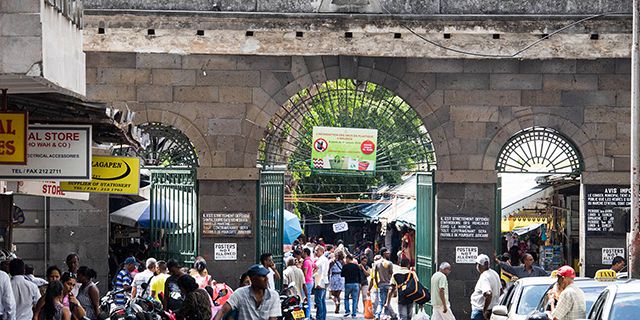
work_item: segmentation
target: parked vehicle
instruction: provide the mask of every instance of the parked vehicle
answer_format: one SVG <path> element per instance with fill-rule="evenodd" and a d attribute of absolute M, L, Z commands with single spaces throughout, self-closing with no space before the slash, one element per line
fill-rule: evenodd
<path fill-rule="evenodd" d="M 491 320 L 525 320 L 530 313 L 535 310 L 543 296 L 551 285 L 557 280 L 551 277 L 531 277 L 517 280 L 512 286 L 508 288 L 499 305 L 494 307 L 492 311 Z"/>
<path fill-rule="evenodd" d="M 640 280 L 634 279 L 614 283 L 609 286 L 600 294 L 590 310 L 587 314 L 589 320 L 634 320 L 640 318 Z"/>
<path fill-rule="evenodd" d="M 293 294 L 291 289 L 295 286 L 295 283 L 290 283 L 288 287 L 282 291 L 280 295 L 282 315 L 281 319 L 286 320 L 292 320 L 305 319 L 305 312 L 306 304 L 304 305 L 301 304 L 301 298 L 297 295 Z"/>

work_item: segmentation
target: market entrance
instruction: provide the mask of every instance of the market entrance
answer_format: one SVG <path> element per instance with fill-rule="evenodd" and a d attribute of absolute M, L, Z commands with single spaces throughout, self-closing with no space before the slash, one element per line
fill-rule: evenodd
<path fill-rule="evenodd" d="M 496 207 L 498 211 L 496 215 L 496 231 L 494 247 L 499 258 L 514 265 L 520 265 L 524 254 L 531 254 L 544 270 L 551 271 L 565 264 L 571 265 L 578 270 L 579 260 L 579 224 L 580 175 L 583 170 L 582 156 L 573 141 L 552 128 L 532 127 L 515 134 L 503 147 L 499 154 L 496 169 L 499 174 Z"/>
<path fill-rule="evenodd" d="M 270 121 L 259 147 L 258 165 L 262 170 L 258 208 L 258 228 L 271 228 L 271 221 L 276 225 L 281 223 L 269 215 L 272 207 L 280 210 L 272 195 L 278 192 L 270 183 L 276 178 L 275 172 L 281 172 L 283 179 L 284 245 L 290 245 L 296 238 L 303 244 L 310 242 L 333 244 L 343 242 L 350 253 L 361 254 L 368 247 L 374 251 L 386 246 L 392 253 L 392 260 L 396 263 L 398 255 L 404 255 L 418 265 L 420 272 L 427 276 L 427 267 L 431 268 L 433 249 L 433 180 L 431 174 L 417 175 L 435 169 L 436 160 L 432 142 L 422 120 L 411 106 L 395 93 L 375 83 L 353 79 L 339 79 L 316 84 L 291 96 Z M 357 150 L 350 150 L 346 142 L 341 146 L 343 154 L 324 153 L 326 145 L 336 145 L 323 136 L 359 137 L 364 140 L 355 144 Z M 299 219 L 301 232 L 292 237 L 287 231 L 287 222 L 289 218 Z M 267 250 L 264 244 L 258 243 L 258 250 Z M 375 138 L 370 136 L 375 130 Z M 408 247 L 402 245 L 405 240 Z"/>
<path fill-rule="evenodd" d="M 112 225 L 111 236 L 112 254 L 120 261 L 129 256 L 135 256 L 141 260 L 147 257 L 153 257 L 164 260 L 173 259 L 183 263 L 193 263 L 197 255 L 199 227 L 196 170 L 198 163 L 196 150 L 186 135 L 174 127 L 160 123 L 148 123 L 137 126 L 148 138 L 148 144 L 142 149 L 135 152 L 129 148 L 115 149 L 113 153 L 117 155 L 138 156 L 141 160 L 141 190 L 139 196 L 111 197 L 110 202 L 111 208 L 121 208 L 111 214 Z"/>

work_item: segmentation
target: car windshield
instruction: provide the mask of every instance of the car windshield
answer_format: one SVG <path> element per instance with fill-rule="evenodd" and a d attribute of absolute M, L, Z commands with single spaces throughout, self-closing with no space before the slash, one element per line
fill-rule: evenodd
<path fill-rule="evenodd" d="M 586 312 L 588 313 L 600 294 L 607 287 L 605 284 L 604 286 L 584 287 L 579 288 L 584 292 L 586 305 Z"/>
<path fill-rule="evenodd" d="M 523 288 L 516 312 L 519 315 L 527 315 L 532 311 L 536 309 L 541 299 L 546 292 L 548 288 L 548 284 L 541 285 L 527 286 Z"/>
<path fill-rule="evenodd" d="M 640 294 L 636 292 L 637 293 L 621 293 L 617 294 L 614 300 L 609 319 L 622 320 L 637 320 L 640 313 Z"/>

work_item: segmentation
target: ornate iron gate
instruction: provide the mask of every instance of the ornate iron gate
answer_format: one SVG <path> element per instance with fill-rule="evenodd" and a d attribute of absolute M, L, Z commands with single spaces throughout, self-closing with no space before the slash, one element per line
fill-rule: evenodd
<path fill-rule="evenodd" d="M 283 265 L 283 237 L 284 193 L 285 179 L 284 172 L 265 171 L 261 172 L 257 195 L 258 196 L 257 207 L 257 244 L 256 261 L 264 253 L 272 253 L 274 261 L 280 273 L 282 273 Z M 276 282 L 276 289 L 281 285 Z"/>
<path fill-rule="evenodd" d="M 154 247 L 152 256 L 161 259 L 175 259 L 184 263 L 193 263 L 197 254 L 199 227 L 197 204 L 197 187 L 195 169 L 151 169 L 150 216 L 150 232 Z"/>
<path fill-rule="evenodd" d="M 417 199 L 416 244 L 416 271 L 422 283 L 429 283 L 431 277 L 434 271 L 435 237 L 435 197 L 433 172 L 429 173 L 417 173 Z M 426 311 L 431 314 L 430 305 L 428 305 Z"/>

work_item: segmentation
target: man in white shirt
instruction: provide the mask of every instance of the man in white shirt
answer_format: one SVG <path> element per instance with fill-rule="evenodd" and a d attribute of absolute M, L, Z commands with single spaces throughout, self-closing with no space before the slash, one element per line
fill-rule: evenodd
<path fill-rule="evenodd" d="M 13 259 L 10 263 L 10 272 L 12 277 L 11 281 L 11 285 L 15 300 L 16 306 L 16 319 L 29 319 L 33 318 L 33 308 L 40 298 L 40 293 L 38 287 L 32 282 L 25 278 L 25 265 L 22 259 Z"/>
<path fill-rule="evenodd" d="M 450 304 L 447 278 L 451 270 L 451 265 L 447 262 L 442 262 L 439 267 L 439 271 L 434 274 L 431 279 L 431 290 L 433 311 L 432 318 L 434 320 L 456 320 L 450 308 Z"/>
<path fill-rule="evenodd" d="M 277 269 L 271 253 L 265 253 L 260 256 L 260 261 L 263 266 L 269 270 L 269 274 L 267 275 L 269 287 L 269 289 L 274 290 L 275 290 L 275 281 L 281 279 L 281 277 Z"/>
<path fill-rule="evenodd" d="M 155 258 L 150 258 L 146 260 L 146 269 L 142 272 L 136 274 L 132 282 L 132 290 L 131 297 L 151 297 L 151 289 L 150 280 L 155 274 L 157 262 Z M 147 284 L 146 289 L 141 288 L 143 284 Z"/>
<path fill-rule="evenodd" d="M 476 268 L 480 275 L 473 292 L 471 296 L 471 305 L 472 307 L 471 320 L 486 320 L 490 319 L 491 313 L 491 309 L 499 303 L 500 290 L 501 286 L 499 275 L 493 270 L 490 267 L 490 260 L 488 256 L 484 254 L 480 254 L 476 260 Z"/>
<path fill-rule="evenodd" d="M 316 320 L 326 320 L 326 288 L 329 282 L 328 276 L 329 268 L 329 261 L 324 254 L 324 247 L 318 245 L 314 248 L 314 252 L 317 259 L 315 262 L 315 270 L 314 277 L 315 287 L 314 289 L 315 303 L 317 310 L 316 316 Z"/>
<path fill-rule="evenodd" d="M 9 275 L 3 271 L 0 271 L 0 319 L 5 320 L 16 320 L 16 304 L 11 285 L 11 281 Z"/>

